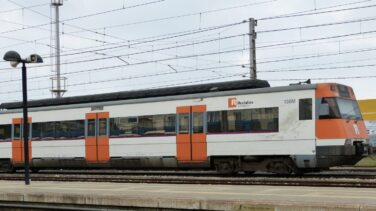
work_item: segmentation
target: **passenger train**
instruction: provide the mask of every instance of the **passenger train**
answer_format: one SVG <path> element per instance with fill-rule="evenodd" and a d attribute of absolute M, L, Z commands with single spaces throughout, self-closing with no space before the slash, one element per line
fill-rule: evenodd
<path fill-rule="evenodd" d="M 31 171 L 43 169 L 83 169 L 100 168 L 123 169 L 214 169 L 221 173 L 228 173 L 264 171 L 283 174 L 301 173 L 323 169 L 338 165 L 353 164 L 362 158 L 365 153 L 367 134 L 352 88 L 344 85 L 332 83 L 289 85 L 281 87 L 271 87 L 267 81 L 259 80 L 234 81 L 149 90 L 131 91 L 54 99 L 29 101 L 29 117 L 30 131 L 29 158 Z M 22 102 L 0 104 L 0 166 L 5 170 L 14 171 L 23 167 L 24 159 L 22 120 Z"/>

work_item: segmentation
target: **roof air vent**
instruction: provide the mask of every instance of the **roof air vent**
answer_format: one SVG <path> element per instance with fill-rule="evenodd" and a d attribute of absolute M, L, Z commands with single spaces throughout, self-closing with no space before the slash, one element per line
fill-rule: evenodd
<path fill-rule="evenodd" d="M 219 88 L 217 87 L 214 87 L 210 88 L 210 91 L 213 92 L 215 91 L 219 91 Z"/>

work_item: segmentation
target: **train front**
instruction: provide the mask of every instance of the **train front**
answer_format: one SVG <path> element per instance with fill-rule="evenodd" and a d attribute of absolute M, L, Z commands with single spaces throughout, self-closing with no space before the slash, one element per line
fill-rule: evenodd
<path fill-rule="evenodd" d="M 316 147 L 317 163 L 318 167 L 324 168 L 337 165 L 352 165 L 359 161 L 363 156 L 367 154 L 367 141 L 368 137 L 366 128 L 352 88 L 341 84 L 318 84 L 316 90 Z"/>

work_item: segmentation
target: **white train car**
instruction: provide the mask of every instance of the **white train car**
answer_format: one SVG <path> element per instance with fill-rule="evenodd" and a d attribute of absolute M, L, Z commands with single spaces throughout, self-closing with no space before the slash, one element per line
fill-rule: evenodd
<path fill-rule="evenodd" d="M 280 173 L 302 172 L 326 168 L 336 165 L 356 163 L 363 154 L 367 137 L 366 132 L 353 91 L 350 87 L 337 84 L 312 84 L 270 88 L 266 81 L 256 81 L 244 80 L 238 81 L 150 90 L 126 92 L 33 101 L 29 102 L 30 140 L 30 166 L 32 170 L 59 168 L 70 168 L 165 169 L 215 169 L 222 173 L 265 171 Z M 22 133 L 22 103 L 6 103 L 1 105 L 0 120 L 0 166 L 10 171 L 22 168 L 24 160 Z"/>

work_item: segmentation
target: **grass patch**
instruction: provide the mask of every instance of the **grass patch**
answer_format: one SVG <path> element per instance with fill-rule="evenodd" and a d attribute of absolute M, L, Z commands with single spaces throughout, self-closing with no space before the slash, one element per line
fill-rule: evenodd
<path fill-rule="evenodd" d="M 375 167 L 376 165 L 376 155 L 371 155 L 369 156 L 364 158 L 357 163 L 356 162 L 355 166 L 362 167 Z"/>

